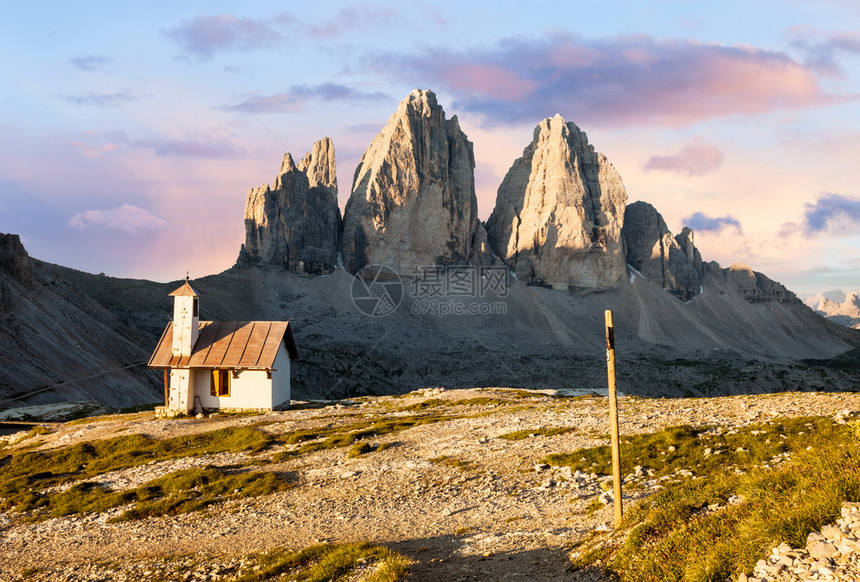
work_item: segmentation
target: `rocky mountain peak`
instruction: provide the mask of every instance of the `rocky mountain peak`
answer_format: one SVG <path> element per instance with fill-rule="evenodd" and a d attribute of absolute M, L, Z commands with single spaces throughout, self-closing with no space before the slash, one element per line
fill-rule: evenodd
<path fill-rule="evenodd" d="M 279 189 L 282 185 L 281 178 L 298 170 L 290 152 L 286 152 L 282 160 L 281 167 L 271 189 Z"/>
<path fill-rule="evenodd" d="M 704 269 L 701 256 L 694 244 L 694 232 L 686 226 L 678 236 L 672 236 L 661 214 L 651 205 L 645 202 L 639 201 L 628 205 L 625 211 L 622 233 L 626 246 L 627 263 L 648 279 L 685 301 L 689 300 L 697 294 L 701 288 Z"/>
<path fill-rule="evenodd" d="M 495 208 L 487 223 L 488 240 L 495 253 L 512 268 L 520 279 L 528 283 L 545 284 L 560 287 L 599 287 L 619 285 L 626 273 L 624 248 L 621 232 L 627 195 L 619 174 L 604 155 L 596 151 L 581 128 L 557 115 L 539 122 L 533 133 L 533 141 L 523 150 L 523 156 L 514 161 L 498 190 Z"/>
<path fill-rule="evenodd" d="M 860 318 L 860 299 L 857 292 L 846 293 L 846 299 L 842 302 L 837 301 L 826 298 L 822 298 L 815 309 L 822 314 L 826 316 L 833 316 L 837 315 L 855 318 Z"/>
<path fill-rule="evenodd" d="M 337 198 L 337 188 L 334 146 L 328 137 L 315 143 L 311 151 L 304 156 L 297 167 L 290 153 L 284 155 L 279 173 L 272 186 L 264 185 L 249 190 L 245 212 L 246 240 L 240 252 L 237 264 L 278 266 L 297 272 L 317 274 L 330 272 L 336 268 L 341 221 Z"/>
<path fill-rule="evenodd" d="M 480 260 L 484 233 L 477 217 L 477 203 L 474 184 L 474 158 L 472 144 L 460 128 L 456 117 L 448 120 L 431 90 L 413 90 L 399 105 L 397 110 L 367 149 L 355 173 L 351 195 L 344 212 L 342 247 L 343 261 L 349 271 L 356 272 L 367 264 L 382 264 L 398 270 L 407 270 L 414 266 L 459 263 Z"/>
<path fill-rule="evenodd" d="M 332 140 L 327 137 L 315 142 L 311 152 L 306 153 L 297 166 L 299 170 L 305 173 L 308 178 L 310 188 L 326 188 L 333 192 L 336 200 L 337 190 L 337 182 L 334 146 Z"/>
<path fill-rule="evenodd" d="M 814 308 L 817 313 L 840 324 L 860 330 L 860 298 L 856 292 L 851 292 L 846 294 L 845 300 L 841 302 L 823 296 Z"/>

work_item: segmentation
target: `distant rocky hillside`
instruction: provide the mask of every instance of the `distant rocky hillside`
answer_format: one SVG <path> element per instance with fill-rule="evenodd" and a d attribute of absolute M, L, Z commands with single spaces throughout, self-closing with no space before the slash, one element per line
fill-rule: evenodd
<path fill-rule="evenodd" d="M 129 326 L 123 319 L 123 312 L 131 306 L 118 304 L 114 312 L 98 301 L 109 302 L 110 285 L 121 280 L 81 274 L 92 283 L 90 289 L 81 288 L 71 281 L 71 269 L 61 269 L 30 259 L 17 235 L 0 234 L 0 408 L 57 401 L 97 400 L 115 407 L 122 407 L 157 401 L 162 397 L 155 381 L 159 374 L 145 368 L 152 331 Z"/>
<path fill-rule="evenodd" d="M 790 390 L 855 389 L 860 378 L 860 333 L 822 318 L 781 284 L 741 263 L 724 268 L 702 258 L 689 227 L 673 236 L 657 209 L 643 202 L 626 205 L 627 194 L 618 172 L 576 125 L 557 116 L 539 122 L 522 156 L 514 161 L 499 190 L 495 209 L 485 226 L 477 218 L 472 145 L 454 117 L 448 118 L 432 92 L 417 90 L 408 95 L 363 154 L 342 220 L 337 207 L 334 144 L 325 137 L 297 165 L 288 153 L 273 184 L 249 190 L 245 213 L 246 237 L 235 266 L 221 273 L 192 281 L 201 295 L 201 318 L 215 320 L 291 320 L 301 358 L 292 368 L 294 397 L 309 398 L 395 393 L 437 385 L 452 388 L 491 386 L 599 389 L 605 385 L 603 319 L 606 308 L 615 311 L 620 390 L 641 395 L 694 396 Z M 30 259 L 15 236 L 0 238 L 0 397 L 22 396 L 9 404 L 93 398 L 115 405 L 158 401 L 162 392 L 160 375 L 142 369 L 171 313 L 167 294 L 180 283 L 162 284 L 92 275 Z M 366 265 L 383 265 L 393 270 L 383 282 L 352 277 Z M 367 309 L 367 303 L 384 302 L 383 309 Z"/>

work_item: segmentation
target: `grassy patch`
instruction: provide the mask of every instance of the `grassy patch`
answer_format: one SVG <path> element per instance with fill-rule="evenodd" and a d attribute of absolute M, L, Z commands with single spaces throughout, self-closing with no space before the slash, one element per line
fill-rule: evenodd
<path fill-rule="evenodd" d="M 35 426 L 18 440 L 15 444 L 18 444 L 26 440 L 39 436 L 44 435 L 50 434 L 54 432 L 46 427 L 37 425 Z"/>
<path fill-rule="evenodd" d="M 284 479 L 272 473 L 258 472 L 237 472 L 223 468 L 207 467 L 176 471 L 132 490 L 119 492 L 107 491 L 96 484 L 88 482 L 78 483 L 65 491 L 46 496 L 44 506 L 49 516 L 56 517 L 82 513 L 99 512 L 130 504 L 135 505 L 109 522 L 118 522 L 164 515 L 173 515 L 200 510 L 212 504 L 232 499 L 259 496 L 287 489 L 289 485 Z"/>
<path fill-rule="evenodd" d="M 621 438 L 621 462 L 623 474 L 630 473 L 636 465 L 653 470 L 657 476 L 669 474 L 679 469 L 689 470 L 700 476 L 719 475 L 731 469 L 757 466 L 780 461 L 777 457 L 804 449 L 821 435 L 835 433 L 833 422 L 829 418 L 802 417 L 729 430 L 722 429 L 694 428 L 687 426 L 671 427 L 658 432 Z M 575 470 L 607 474 L 611 473 L 611 446 L 605 446 L 577 450 L 570 453 L 548 455 L 543 462 L 558 466 L 569 466 Z"/>
<path fill-rule="evenodd" d="M 432 398 L 397 409 L 403 411 L 419 411 L 431 408 L 442 407 L 471 406 L 493 406 L 510 405 L 515 403 L 515 401 L 494 397 L 476 397 L 466 399 L 452 400 Z M 524 397 L 516 394 L 512 397 L 519 399 Z"/>
<path fill-rule="evenodd" d="M 680 427 L 628 440 L 628 454 L 639 455 L 638 463 L 665 474 L 680 468 L 697 468 L 696 474 L 707 478 L 695 478 L 675 483 L 630 508 L 624 518 L 628 533 L 621 545 L 592 545 L 573 563 L 578 568 L 600 563 L 622 581 L 714 582 L 737 578 L 741 572 L 751 572 L 757 560 L 765 557 L 771 548 L 783 542 L 802 548 L 809 532 L 837 519 L 842 501 L 860 501 L 860 445 L 849 427 L 841 426 L 826 418 L 798 418 L 720 433 Z M 590 463 L 592 457 L 602 470 L 602 453 L 596 449 L 575 452 L 574 464 Z M 699 450 L 724 444 L 724 454 L 703 456 Z M 777 465 L 771 460 L 791 452 L 790 460 Z M 650 455 L 639 448 L 650 443 L 656 448 Z M 733 465 L 734 471 L 726 471 L 726 465 Z M 731 454 L 735 447 L 746 450 Z"/>
<path fill-rule="evenodd" d="M 451 405 L 450 401 L 436 398 L 431 398 L 426 400 L 399 408 L 400 411 L 419 411 L 442 406 L 449 406 Z"/>
<path fill-rule="evenodd" d="M 347 457 L 350 458 L 355 458 L 368 453 L 372 452 L 376 449 L 372 444 L 365 442 L 360 442 L 353 445 L 348 452 Z"/>
<path fill-rule="evenodd" d="M 555 427 L 551 428 L 544 428 L 529 430 L 522 430 L 504 434 L 498 437 L 507 440 L 521 440 L 536 436 L 554 436 L 574 432 L 575 429 L 567 427 Z"/>
<path fill-rule="evenodd" d="M 283 553 L 278 551 L 270 552 L 256 556 L 254 560 L 259 569 L 237 577 L 233 582 L 260 582 L 274 579 L 307 582 L 326 582 L 336 580 L 353 579 L 365 570 L 369 571 L 360 579 L 369 582 L 393 582 L 403 579 L 408 570 L 409 560 L 403 556 L 383 547 L 364 543 L 352 543 L 354 544 L 318 545 L 296 552 Z"/>
<path fill-rule="evenodd" d="M 520 389 L 505 389 L 501 391 L 507 396 L 509 395 L 513 397 L 522 399 L 527 398 L 540 398 L 545 397 L 548 395 L 538 392 L 532 392 L 528 390 Z"/>
<path fill-rule="evenodd" d="M 127 414 L 143 412 L 149 411 L 153 411 L 157 407 L 163 405 L 163 402 L 156 402 L 158 403 L 143 404 L 129 407 L 121 408 L 118 411 L 119 414 Z"/>
<path fill-rule="evenodd" d="M 200 434 L 157 440 L 138 434 L 97 441 L 81 443 L 70 447 L 48 451 L 18 453 L 0 459 L 0 510 L 16 509 L 22 511 L 51 506 L 50 498 L 39 491 L 54 485 L 87 479 L 115 470 L 137 466 L 153 462 L 189 456 L 227 452 L 258 452 L 274 442 L 270 434 L 248 427 L 222 429 Z"/>
<path fill-rule="evenodd" d="M 454 468 L 462 472 L 472 467 L 473 463 L 451 456 L 445 455 L 429 459 L 430 463 L 440 464 Z"/>
<path fill-rule="evenodd" d="M 333 449 L 352 445 L 365 439 L 394 433 L 421 425 L 459 418 L 458 416 L 435 415 L 415 416 L 389 418 L 380 420 L 368 420 L 341 426 L 302 430 L 287 434 L 281 437 L 280 441 L 289 444 L 304 443 L 295 449 L 278 453 L 271 458 L 276 462 L 282 462 L 313 451 Z"/>

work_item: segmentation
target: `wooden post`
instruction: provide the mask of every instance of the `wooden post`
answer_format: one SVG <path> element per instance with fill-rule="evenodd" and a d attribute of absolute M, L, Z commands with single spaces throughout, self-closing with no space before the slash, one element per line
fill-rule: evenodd
<path fill-rule="evenodd" d="M 608 378 L 608 394 L 610 413 L 613 480 L 613 489 L 615 524 L 616 528 L 621 526 L 623 515 L 620 458 L 619 428 L 617 404 L 615 361 L 615 344 L 613 314 L 612 310 L 605 310 L 606 351 Z"/>

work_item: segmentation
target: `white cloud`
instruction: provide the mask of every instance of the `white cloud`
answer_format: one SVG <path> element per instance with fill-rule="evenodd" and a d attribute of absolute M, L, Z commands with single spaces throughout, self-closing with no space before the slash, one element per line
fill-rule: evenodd
<path fill-rule="evenodd" d="M 125 204 L 108 210 L 89 210 L 76 214 L 69 220 L 68 225 L 81 230 L 90 229 L 104 229 L 115 230 L 132 234 L 137 234 L 143 231 L 158 230 L 166 226 L 168 222 L 145 209 L 129 204 Z"/>

